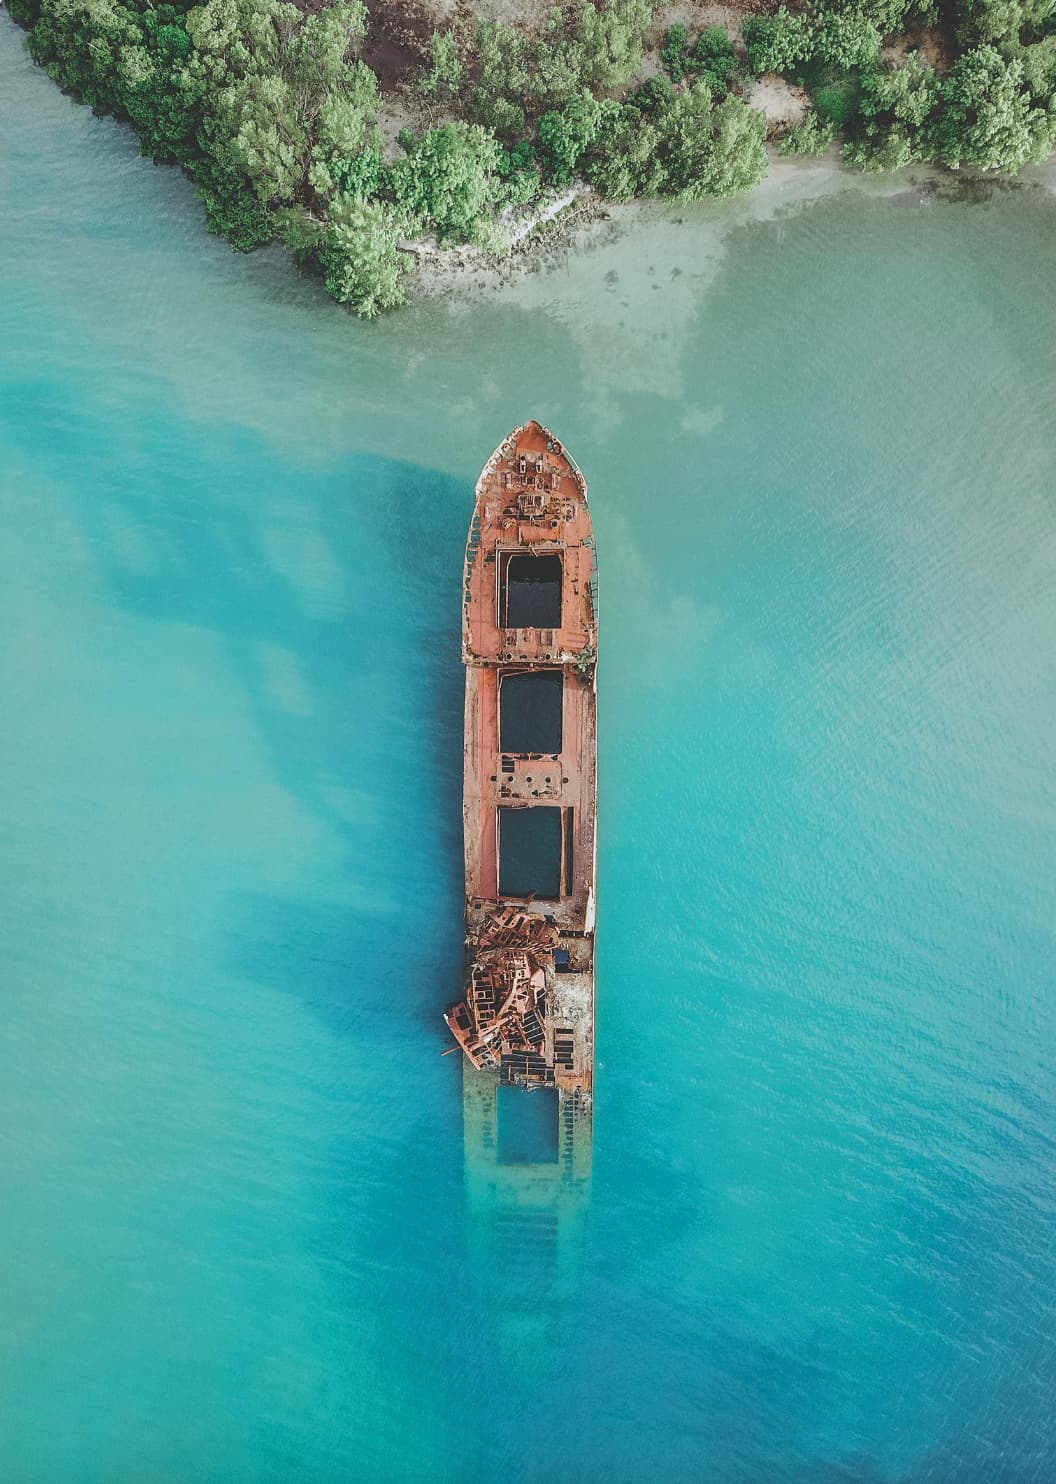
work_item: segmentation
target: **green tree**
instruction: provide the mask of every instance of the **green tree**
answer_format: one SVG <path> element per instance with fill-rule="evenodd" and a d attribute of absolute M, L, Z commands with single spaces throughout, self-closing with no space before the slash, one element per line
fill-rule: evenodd
<path fill-rule="evenodd" d="M 254 192 L 248 179 L 240 172 L 203 153 L 189 164 L 188 169 L 202 202 L 207 225 L 212 232 L 225 236 L 236 250 L 246 252 L 271 240 L 274 233 L 272 215 Z"/>
<path fill-rule="evenodd" d="M 707 83 L 713 95 L 728 89 L 737 71 L 738 65 L 733 44 L 721 26 L 713 25 L 704 29 L 689 52 L 687 62 L 688 69 Z"/>
<path fill-rule="evenodd" d="M 173 6 L 160 5 L 142 15 L 143 48 L 150 64 L 141 81 L 126 94 L 125 108 L 141 142 L 143 152 L 156 160 L 175 160 L 185 165 L 197 152 L 194 140 L 197 99 L 194 89 L 187 86 L 186 66 L 191 52 L 191 42 L 184 25 L 185 15 Z"/>
<path fill-rule="evenodd" d="M 626 101 L 629 105 L 646 115 L 653 118 L 668 106 L 674 95 L 674 89 L 664 76 L 656 75 L 649 78 L 627 96 Z"/>
<path fill-rule="evenodd" d="M 460 57 L 453 31 L 434 31 L 429 42 L 430 66 L 422 71 L 417 86 L 423 96 L 442 102 L 450 102 L 459 95 L 465 79 L 465 67 Z"/>
<path fill-rule="evenodd" d="M 538 193 L 541 184 L 534 145 L 528 139 L 517 142 L 510 150 L 500 150 L 496 170 L 501 185 L 497 199 L 500 204 L 508 206 L 523 205 Z"/>
<path fill-rule="evenodd" d="M 686 26 L 679 22 L 669 27 L 664 35 L 662 47 L 659 54 L 661 64 L 668 75 L 675 83 L 681 82 L 685 77 L 687 69 L 688 33 Z"/>
<path fill-rule="evenodd" d="M 844 150 L 844 159 L 866 170 L 895 169 L 931 158 L 934 150 L 934 129 L 941 96 L 939 81 L 931 67 L 917 53 L 911 53 L 901 66 L 880 68 L 863 75 L 857 117 L 852 127 L 852 135 Z"/>
<path fill-rule="evenodd" d="M 814 109 L 810 109 L 802 120 L 783 136 L 778 145 L 778 150 L 782 155 L 791 156 L 816 157 L 822 154 L 834 140 L 837 126 Z"/>
<path fill-rule="evenodd" d="M 34 57 L 54 79 L 100 113 L 114 113 L 131 121 L 139 134 L 143 151 L 156 159 L 185 161 L 194 155 L 195 90 L 186 83 L 184 68 L 191 46 L 179 7 L 163 4 L 151 9 L 136 0 L 77 0 L 34 0 L 33 5 L 12 6 L 12 13 L 32 27 L 29 45 Z"/>
<path fill-rule="evenodd" d="M 374 143 L 364 135 L 359 146 L 349 147 L 349 135 L 356 133 L 355 115 L 374 105 L 377 90 L 371 74 L 361 64 L 349 65 L 350 49 L 365 30 L 365 10 L 358 0 L 339 0 L 318 15 L 307 17 L 283 0 L 210 0 L 188 12 L 186 26 L 193 48 L 184 74 L 201 99 L 198 142 L 205 160 L 192 166 L 210 223 L 242 248 L 266 239 L 271 213 L 300 199 L 309 187 L 324 195 L 346 184 L 356 156 Z M 334 139 L 343 129 L 347 153 L 334 148 Z M 255 215 L 247 206 L 246 195 L 254 196 L 260 206 Z"/>
<path fill-rule="evenodd" d="M 664 192 L 684 201 L 710 196 L 727 196 L 752 188 L 766 175 L 765 116 L 732 96 L 714 104 L 707 85 L 698 81 L 683 91 L 675 93 L 656 118 L 657 154 L 664 171 Z"/>
<path fill-rule="evenodd" d="M 281 0 L 210 0 L 188 12 L 185 25 L 193 47 L 185 71 L 188 86 L 201 102 L 197 138 L 202 157 L 191 166 L 211 229 L 226 234 L 235 246 L 247 250 L 271 236 L 271 207 L 289 202 L 307 166 L 309 132 L 294 114 L 293 96 L 279 69 L 282 44 L 301 20 L 298 11 Z"/>
<path fill-rule="evenodd" d="M 899 36 L 912 26 L 927 27 L 935 24 L 937 19 L 936 0 L 821 0 L 818 8 L 830 11 L 852 12 L 861 16 L 876 27 L 881 36 Z"/>
<path fill-rule="evenodd" d="M 742 32 L 751 72 L 756 75 L 771 72 L 795 76 L 809 63 L 816 68 L 834 67 L 840 69 L 861 67 L 874 62 L 879 53 L 882 32 L 874 20 L 862 10 L 855 8 L 834 9 L 820 6 L 794 16 L 783 5 L 772 16 L 750 16 L 745 20 Z"/>
<path fill-rule="evenodd" d="M 944 107 L 936 129 L 937 157 L 950 168 L 959 168 L 963 164 L 998 173 L 1015 173 L 1025 164 L 1041 160 L 1052 146 L 1056 123 L 1049 108 L 1034 107 L 1021 60 L 1005 61 L 993 47 L 982 47 L 961 57 L 940 87 Z"/>
<path fill-rule="evenodd" d="M 563 186 L 570 180 L 579 161 L 596 139 L 601 121 L 601 107 L 589 91 L 580 88 L 568 101 L 562 110 L 548 112 L 541 117 L 538 124 L 539 147 L 545 176 L 554 185 Z"/>
<path fill-rule="evenodd" d="M 1023 84 L 1033 103 L 1042 106 L 1051 106 L 1056 100 L 1056 34 L 1052 34 L 1035 43 L 1023 46 L 1006 47 L 1003 54 L 1010 60 L 1019 60 L 1023 69 Z"/>
<path fill-rule="evenodd" d="M 642 38 L 653 11 L 649 0 L 612 0 L 599 6 L 590 0 L 580 0 L 568 14 L 557 7 L 549 11 L 540 40 L 530 40 L 517 30 L 492 20 L 479 23 L 476 35 L 476 67 L 478 80 L 471 99 L 473 116 L 502 137 L 511 139 L 523 131 L 526 113 L 561 110 L 575 93 L 584 87 L 594 92 L 618 90 L 642 64 Z"/>
<path fill-rule="evenodd" d="M 328 96 L 320 108 L 308 179 L 309 185 L 325 200 L 336 194 L 354 195 L 365 199 L 377 193 L 381 182 L 382 160 L 382 137 L 373 117 L 377 98 L 377 79 L 363 63 L 355 62 L 348 70 L 346 87 L 341 93 Z"/>
<path fill-rule="evenodd" d="M 125 112 L 128 95 L 149 78 L 151 66 L 138 16 L 130 9 L 107 0 L 81 0 L 75 5 L 66 0 L 44 0 L 30 35 L 30 53 L 54 81 L 74 92 L 98 113 Z"/>
<path fill-rule="evenodd" d="M 570 68 L 579 85 L 598 91 L 610 91 L 621 87 L 641 68 L 643 53 L 643 35 L 651 20 L 653 7 L 649 0 L 610 0 L 600 7 L 589 0 L 580 0 L 572 21 L 571 34 L 566 47 Z"/>
<path fill-rule="evenodd" d="M 513 139 L 523 134 L 525 127 L 524 102 L 531 88 L 533 59 L 526 38 L 514 29 L 496 21 L 484 20 L 478 24 L 475 40 L 477 83 L 471 95 L 471 110 L 475 118 L 500 138 Z"/>
<path fill-rule="evenodd" d="M 470 241 L 484 214 L 502 191 L 497 172 L 501 149 L 493 135 L 479 126 L 459 121 L 445 124 L 416 137 L 405 132 L 399 138 L 406 157 L 391 170 L 391 186 L 395 202 L 406 215 L 433 228 L 439 241 Z"/>
<path fill-rule="evenodd" d="M 585 176 L 600 194 L 612 201 L 625 201 L 637 196 L 658 195 L 664 183 L 664 172 L 657 155 L 659 136 L 651 110 L 630 102 L 621 104 L 612 99 L 602 102 L 598 133 L 593 147 L 582 166 Z"/>
<path fill-rule="evenodd" d="M 406 300 L 402 282 L 407 268 L 407 257 L 397 249 L 400 227 L 398 214 L 381 202 L 366 202 L 356 198 L 340 198 L 333 203 L 329 221 L 320 237 L 316 250 L 327 290 L 337 301 L 351 305 L 359 314 L 369 318 L 399 306 Z"/>
<path fill-rule="evenodd" d="M 1012 44 L 1041 38 L 1050 28 L 1056 12 L 1056 0 L 955 0 L 956 31 L 958 40 L 963 47 L 969 48 L 982 44 Z"/>
<path fill-rule="evenodd" d="M 256 74 L 277 72 L 282 38 L 298 24 L 300 13 L 284 0 L 207 0 L 206 4 L 194 7 L 187 14 L 185 26 L 194 49 L 187 69 L 204 95 L 222 90 L 236 81 Z"/>
<path fill-rule="evenodd" d="M 737 69 L 737 63 L 733 44 L 721 26 L 713 25 L 704 29 L 690 47 L 686 27 L 679 22 L 669 27 L 659 56 L 664 69 L 674 82 L 680 82 L 688 75 L 695 75 L 707 82 L 713 93 L 726 90 Z"/>
<path fill-rule="evenodd" d="M 876 61 L 880 51 L 881 35 L 875 23 L 864 14 L 851 10 L 823 10 L 811 14 L 805 25 L 805 56 L 815 63 L 825 64 L 842 69 L 863 67 Z"/>
<path fill-rule="evenodd" d="M 355 44 L 366 34 L 367 12 L 360 0 L 332 0 L 317 14 L 307 15 L 291 26 L 288 34 L 282 27 L 284 45 L 280 48 L 279 61 L 283 75 L 295 89 L 298 111 L 310 123 L 327 97 L 348 87 L 348 67 Z"/>
<path fill-rule="evenodd" d="M 811 40 L 807 19 L 803 16 L 792 16 L 783 4 L 773 15 L 749 15 L 743 24 L 742 31 L 750 71 L 754 75 L 791 72 L 809 55 Z"/>

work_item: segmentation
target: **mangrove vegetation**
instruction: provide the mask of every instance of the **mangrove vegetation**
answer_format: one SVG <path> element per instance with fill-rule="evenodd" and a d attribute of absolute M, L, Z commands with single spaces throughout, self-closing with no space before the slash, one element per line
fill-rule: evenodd
<path fill-rule="evenodd" d="M 766 174 L 767 118 L 749 102 L 756 79 L 772 73 L 801 91 L 810 107 L 778 140 L 782 151 L 817 155 L 840 139 L 847 164 L 871 171 L 922 162 L 1008 174 L 1044 157 L 1056 143 L 1056 0 L 952 0 L 940 10 L 931 0 L 819 0 L 747 16 L 738 35 L 714 24 L 694 32 L 679 22 L 664 29 L 648 0 L 582 0 L 548 13 L 534 32 L 483 19 L 466 39 L 445 28 L 423 37 L 414 77 L 399 88 L 408 123 L 386 134 L 378 111 L 384 95 L 364 45 L 372 18 L 359 0 L 299 7 L 284 0 L 214 0 L 153 4 L 146 0 L 10 0 L 11 13 L 27 30 L 31 54 L 56 82 L 93 108 L 131 123 L 147 156 L 182 166 L 197 187 L 210 228 L 244 251 L 278 238 L 322 279 L 332 297 L 369 316 L 401 304 L 414 243 L 470 244 L 493 254 L 508 249 L 510 213 L 581 179 L 609 201 L 661 196 L 684 202 L 747 191 Z"/>

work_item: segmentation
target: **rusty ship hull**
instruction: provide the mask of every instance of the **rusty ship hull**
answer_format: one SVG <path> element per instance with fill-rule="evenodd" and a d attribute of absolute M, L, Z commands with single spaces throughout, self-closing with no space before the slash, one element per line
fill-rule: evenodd
<path fill-rule="evenodd" d="M 467 1113 L 472 1102 L 475 1123 L 492 1122 L 498 1085 L 556 1089 L 562 1109 L 560 1161 L 573 1173 L 572 1132 L 589 1115 L 593 1089 L 595 976 L 597 568 L 585 480 L 561 442 L 534 420 L 515 429 L 492 454 L 479 477 L 465 555 L 463 589 L 462 656 L 465 669 L 464 796 L 466 968 L 464 997 L 444 1016 L 466 1059 Z"/>

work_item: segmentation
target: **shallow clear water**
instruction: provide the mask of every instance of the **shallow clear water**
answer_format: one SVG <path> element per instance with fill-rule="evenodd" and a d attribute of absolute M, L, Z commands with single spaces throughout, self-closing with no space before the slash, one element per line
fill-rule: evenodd
<path fill-rule="evenodd" d="M 349 320 L 272 254 L 240 259 L 203 233 L 190 191 L 28 67 L 11 23 L 0 16 L 0 1471 L 11 1482 L 524 1480 L 995 1484 L 1056 1479 L 1056 1073 L 1054 1067 L 1056 624 L 1056 200 L 1040 185 L 967 205 L 900 190 L 846 192 L 810 169 L 756 202 L 650 223 L 475 305 L 423 306 L 374 328 Z M 475 1271 L 463 1184 L 461 1080 L 438 1014 L 459 981 L 460 927 L 458 572 L 474 474 L 499 438 L 527 414 L 552 422 L 588 473 L 602 568 L 599 1060 L 593 1189 L 569 1289 L 525 1327 L 502 1309 L 502 1283 Z"/>

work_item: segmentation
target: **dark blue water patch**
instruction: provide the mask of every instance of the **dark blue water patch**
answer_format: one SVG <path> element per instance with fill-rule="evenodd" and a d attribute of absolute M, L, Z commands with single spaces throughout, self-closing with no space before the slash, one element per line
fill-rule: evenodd
<path fill-rule="evenodd" d="M 554 1089 L 527 1089 L 512 1087 L 501 1087 L 498 1098 L 498 1158 L 502 1164 L 557 1164 L 559 1144 L 559 1114 L 558 1095 Z"/>
<path fill-rule="evenodd" d="M 503 560 L 503 582 L 500 597 L 501 626 L 508 628 L 541 627 L 556 628 L 561 626 L 562 576 L 562 560 L 559 555 L 513 554 Z"/>
<path fill-rule="evenodd" d="M 561 887 L 562 843 L 562 811 L 560 807 L 537 805 L 529 807 L 499 807 L 499 894 L 505 897 L 533 897 L 550 902 L 559 896 Z"/>
<path fill-rule="evenodd" d="M 563 716 L 563 675 L 560 669 L 505 674 L 500 677 L 499 710 L 501 751 L 512 754 L 559 754 L 562 748 Z"/>

